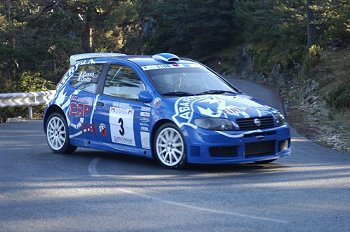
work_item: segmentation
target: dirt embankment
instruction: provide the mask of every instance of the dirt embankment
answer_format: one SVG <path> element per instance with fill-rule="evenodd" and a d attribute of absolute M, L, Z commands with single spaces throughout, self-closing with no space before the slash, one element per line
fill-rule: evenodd
<path fill-rule="evenodd" d="M 298 130 L 298 132 L 315 141 L 323 145 L 345 152 L 350 152 L 350 47 L 337 50 L 328 50 L 321 53 L 319 63 L 306 74 L 302 77 L 291 74 L 293 71 L 289 70 L 289 74 L 285 74 L 280 65 L 276 64 L 269 75 L 265 75 L 254 71 L 252 61 L 244 57 L 237 67 L 235 78 L 247 79 L 262 83 L 272 84 L 279 86 L 288 120 L 292 126 Z"/>
<path fill-rule="evenodd" d="M 315 67 L 311 69 L 306 78 L 289 82 L 290 86 L 287 83 L 281 86 L 281 92 L 286 102 L 286 108 L 288 117 L 291 124 L 300 132 L 306 136 L 322 144 L 340 151 L 350 152 L 350 59 L 350 48 L 333 51 L 329 50 L 321 53 L 320 62 Z"/>

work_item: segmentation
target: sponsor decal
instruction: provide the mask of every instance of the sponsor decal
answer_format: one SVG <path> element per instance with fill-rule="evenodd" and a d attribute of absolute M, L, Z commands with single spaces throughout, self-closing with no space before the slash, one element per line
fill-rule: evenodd
<path fill-rule="evenodd" d="M 141 122 L 145 123 L 150 122 L 150 118 L 146 117 L 140 117 L 140 122 Z"/>
<path fill-rule="evenodd" d="M 140 133 L 141 141 L 142 148 L 146 149 L 150 149 L 150 134 L 149 132 L 145 132 L 141 131 Z"/>
<path fill-rule="evenodd" d="M 63 90 L 62 88 L 62 90 L 57 92 L 56 95 L 57 95 L 56 97 L 55 104 L 59 105 L 60 106 L 64 109 L 65 109 L 64 103 L 70 102 L 66 100 L 68 98 L 67 93 L 64 88 Z"/>
<path fill-rule="evenodd" d="M 89 104 L 87 105 L 92 105 L 93 99 L 90 97 L 80 97 L 76 95 L 72 95 L 71 100 L 71 101 L 75 101 L 80 103 Z"/>
<path fill-rule="evenodd" d="M 143 117 L 150 117 L 150 113 L 148 112 L 140 112 L 140 116 Z"/>
<path fill-rule="evenodd" d="M 92 124 L 88 124 L 82 123 L 82 125 L 81 129 L 83 133 L 88 133 L 95 134 L 96 132 L 96 125 Z"/>
<path fill-rule="evenodd" d="M 107 134 L 107 129 L 105 124 L 101 123 L 99 126 L 99 132 L 102 137 L 105 137 Z"/>
<path fill-rule="evenodd" d="M 140 126 L 144 126 L 148 127 L 151 126 L 147 123 L 142 123 L 141 121 Z"/>
<path fill-rule="evenodd" d="M 122 144 L 133 146 L 135 146 L 134 128 L 133 124 L 134 120 L 134 111 L 132 108 L 110 107 L 109 117 L 110 129 L 111 136 L 112 142 Z"/>
<path fill-rule="evenodd" d="M 76 123 L 72 123 L 68 118 L 68 122 L 69 126 L 73 128 L 78 130 L 78 129 L 82 127 L 82 125 L 84 122 L 84 118 L 79 118 L 79 121 Z M 80 131 L 81 133 L 81 130 Z"/>
<path fill-rule="evenodd" d="M 82 103 L 72 102 L 70 104 L 70 115 L 74 116 L 75 117 L 85 117 L 90 111 L 90 106 Z"/>
<path fill-rule="evenodd" d="M 205 98 L 207 98 L 207 96 L 192 96 L 188 97 L 183 97 L 178 99 L 175 103 L 175 115 L 172 117 L 175 123 L 180 127 L 184 125 L 188 125 L 194 127 L 196 127 L 191 121 L 194 113 L 193 104 L 194 103 L 201 100 Z"/>
<path fill-rule="evenodd" d="M 142 69 L 145 71 L 149 70 L 164 69 L 178 68 L 195 67 L 203 67 L 199 64 L 195 63 L 193 64 L 168 64 L 156 65 L 152 65 L 142 66 Z"/>
<path fill-rule="evenodd" d="M 249 99 L 239 97 L 225 96 L 218 96 L 204 95 L 202 96 L 196 96 L 184 97 L 180 98 L 175 102 L 174 107 L 175 113 L 173 117 L 174 122 L 180 127 L 186 125 L 196 128 L 192 119 L 195 112 L 205 117 L 222 118 L 229 118 L 230 115 L 233 115 L 237 117 L 250 118 L 249 110 L 254 110 L 259 116 L 262 113 L 257 108 L 262 106 Z"/>
<path fill-rule="evenodd" d="M 94 79 L 95 73 L 93 72 L 89 72 L 84 71 L 80 72 L 78 79 L 79 82 L 90 82 L 94 81 Z"/>
<path fill-rule="evenodd" d="M 79 61 L 72 65 L 58 84 L 57 86 L 57 90 L 60 90 L 74 74 L 80 65 L 87 64 L 95 64 L 95 61 L 93 59 L 89 59 L 87 60 Z"/>
<path fill-rule="evenodd" d="M 91 109 L 91 107 L 93 99 L 90 97 L 79 97 L 76 95 L 72 95 L 69 110 L 69 114 L 74 117 L 84 117 L 88 115 Z"/>
<path fill-rule="evenodd" d="M 142 131 L 147 131 L 145 132 L 149 131 L 149 128 L 144 126 L 141 126 L 140 129 Z"/>
<path fill-rule="evenodd" d="M 246 107 L 239 107 L 231 105 L 227 106 L 223 109 L 219 109 L 223 112 L 222 113 L 230 115 L 236 115 L 234 116 L 245 115 L 246 113 Z"/>
<path fill-rule="evenodd" d="M 155 108 L 159 108 L 161 105 L 161 99 L 158 97 L 154 99 L 153 103 L 153 107 Z"/>
<path fill-rule="evenodd" d="M 152 111 L 151 110 L 151 108 L 149 107 L 141 107 L 141 111 L 148 112 Z"/>

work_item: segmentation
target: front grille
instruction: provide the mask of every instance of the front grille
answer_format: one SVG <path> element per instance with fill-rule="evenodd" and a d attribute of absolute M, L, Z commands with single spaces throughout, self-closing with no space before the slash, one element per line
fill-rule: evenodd
<path fill-rule="evenodd" d="M 274 126 L 274 122 L 273 117 L 260 117 L 256 118 L 252 118 L 236 119 L 236 121 L 241 131 L 242 130 L 251 130 L 262 129 L 273 128 Z M 253 122 L 257 119 L 260 121 L 260 125 Z"/>
<path fill-rule="evenodd" d="M 271 155 L 275 153 L 275 141 L 263 141 L 265 142 L 260 142 L 246 143 L 245 146 L 245 156 L 246 158 L 253 157 L 268 155 Z"/>
<path fill-rule="evenodd" d="M 235 146 L 224 146 L 220 147 L 210 147 L 209 150 L 211 156 L 216 157 L 237 157 L 237 147 Z"/>

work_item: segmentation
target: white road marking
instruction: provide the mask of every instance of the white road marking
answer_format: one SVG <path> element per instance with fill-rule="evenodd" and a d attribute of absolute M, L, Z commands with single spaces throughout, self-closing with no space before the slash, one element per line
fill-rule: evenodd
<path fill-rule="evenodd" d="M 253 219 L 254 220 L 267 221 L 285 224 L 289 222 L 285 220 L 281 220 L 267 217 L 254 216 L 250 214 L 244 214 L 235 212 L 219 210 L 202 207 L 192 205 L 164 199 L 145 194 L 123 188 L 118 188 L 119 191 L 128 194 L 136 196 L 142 198 L 150 199 L 155 201 L 169 205 L 185 208 L 198 211 L 209 213 L 219 214 L 229 216 L 233 216 L 237 217 Z M 96 170 L 97 165 L 101 159 L 100 157 L 95 157 L 90 163 L 88 167 L 89 174 L 93 177 L 104 177 L 103 175 L 99 175 L 97 168 Z"/>
<path fill-rule="evenodd" d="M 254 216 L 250 215 L 233 212 L 220 210 L 213 209 L 202 207 L 195 206 L 191 205 L 163 199 L 156 197 L 155 197 L 148 195 L 125 189 L 119 189 L 121 192 L 140 197 L 144 198 L 149 199 L 170 205 L 176 206 L 189 209 L 205 212 L 219 214 L 238 217 L 254 219 L 255 220 L 269 221 L 273 222 L 284 223 L 288 223 L 287 221 L 265 217 Z"/>
<path fill-rule="evenodd" d="M 21 134 L 21 137 L 43 137 L 46 135 L 40 134 L 26 135 Z M 18 138 L 18 135 L 3 135 L 5 136 L 0 136 L 0 138 Z"/>
<path fill-rule="evenodd" d="M 97 157 L 93 159 L 90 163 L 88 167 L 89 174 L 93 177 L 98 177 L 99 175 L 96 169 L 97 164 L 98 164 L 101 159 L 102 158 Z"/>

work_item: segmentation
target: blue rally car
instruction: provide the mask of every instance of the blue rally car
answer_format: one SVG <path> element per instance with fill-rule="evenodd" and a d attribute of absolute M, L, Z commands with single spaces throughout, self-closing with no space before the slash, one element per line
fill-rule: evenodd
<path fill-rule="evenodd" d="M 276 110 L 244 94 L 216 73 L 199 63 L 192 60 L 180 58 L 174 54 L 163 53 L 152 56 L 132 56 L 116 53 L 90 53 L 71 56 L 71 66 L 58 85 L 56 95 L 45 110 L 44 127 L 49 148 L 56 153 L 71 153 L 78 147 L 86 147 L 123 153 L 157 159 L 164 167 L 181 168 L 187 163 L 216 164 L 251 163 L 268 163 L 290 154 L 290 130 L 282 114 Z"/>

